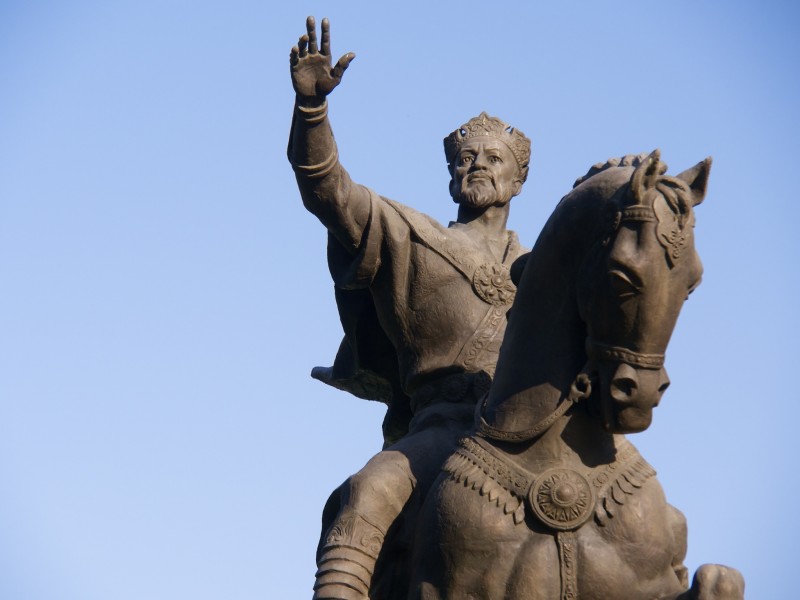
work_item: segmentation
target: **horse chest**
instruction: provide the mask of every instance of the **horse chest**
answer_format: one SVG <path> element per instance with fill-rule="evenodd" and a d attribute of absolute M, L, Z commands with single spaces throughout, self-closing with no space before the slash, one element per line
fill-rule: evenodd
<path fill-rule="evenodd" d="M 448 459 L 444 469 L 450 473 L 449 484 L 440 489 L 439 515 L 444 544 L 464 556 L 480 556 L 480 561 L 466 560 L 446 587 L 459 592 L 445 597 L 460 598 L 459 593 L 482 588 L 490 591 L 482 599 L 570 600 L 653 599 L 681 589 L 672 565 L 676 550 L 672 518 L 654 471 L 629 444 L 619 448 L 615 462 L 588 470 L 569 465 L 534 474 L 500 454 L 483 441 L 462 439 L 458 451 Z"/>
<path fill-rule="evenodd" d="M 569 600 L 650 599 L 679 589 L 679 582 L 671 567 L 675 545 L 666 507 L 654 481 L 651 489 L 644 489 L 603 526 L 592 520 L 574 531 L 559 531 L 543 532 L 537 524 L 528 524 L 523 535 L 528 539 L 521 545 L 520 557 L 507 582 L 508 598 L 529 598 L 537 600 Z"/>

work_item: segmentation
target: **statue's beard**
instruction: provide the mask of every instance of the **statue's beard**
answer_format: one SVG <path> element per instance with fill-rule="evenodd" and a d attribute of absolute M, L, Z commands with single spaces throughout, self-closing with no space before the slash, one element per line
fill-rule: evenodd
<path fill-rule="evenodd" d="M 493 180 L 485 179 L 475 179 L 467 182 L 462 185 L 458 194 L 454 199 L 457 203 L 473 208 L 480 209 L 487 208 L 491 206 L 501 206 L 507 203 L 511 196 L 506 194 L 502 186 L 497 186 Z"/>

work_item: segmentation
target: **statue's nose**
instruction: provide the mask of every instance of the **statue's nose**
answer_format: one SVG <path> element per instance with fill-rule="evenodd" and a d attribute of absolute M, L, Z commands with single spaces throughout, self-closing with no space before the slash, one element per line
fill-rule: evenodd
<path fill-rule="evenodd" d="M 472 165 L 474 169 L 479 169 L 483 170 L 487 169 L 489 164 L 487 158 L 483 153 L 479 153 L 474 159 Z"/>

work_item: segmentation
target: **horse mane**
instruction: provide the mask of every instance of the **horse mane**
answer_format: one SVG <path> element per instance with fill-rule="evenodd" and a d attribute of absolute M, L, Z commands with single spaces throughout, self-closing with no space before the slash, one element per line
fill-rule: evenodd
<path fill-rule="evenodd" d="M 642 153 L 640 154 L 628 154 L 621 157 L 608 159 L 606 162 L 593 165 L 586 174 L 576 179 L 573 188 L 574 188 L 600 172 L 616 167 L 632 167 L 636 168 L 640 165 L 649 157 L 649 153 Z"/>

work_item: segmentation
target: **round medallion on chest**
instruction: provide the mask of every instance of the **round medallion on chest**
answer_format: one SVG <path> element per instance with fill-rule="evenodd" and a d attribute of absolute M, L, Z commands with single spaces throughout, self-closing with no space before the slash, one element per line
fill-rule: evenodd
<path fill-rule="evenodd" d="M 594 491 L 587 478 L 575 471 L 568 469 L 552 469 L 539 476 L 529 490 L 528 499 L 530 505 L 537 517 L 545 524 L 554 529 L 564 531 L 574 529 L 586 522 L 592 513 L 595 504 Z"/>
<path fill-rule="evenodd" d="M 511 280 L 509 269 L 505 265 L 498 263 L 484 263 L 475 270 L 472 283 L 474 290 L 481 299 L 490 304 L 497 305 L 501 305 L 510 304 L 513 300 L 516 290 L 516 288 Z"/>

